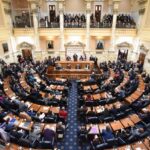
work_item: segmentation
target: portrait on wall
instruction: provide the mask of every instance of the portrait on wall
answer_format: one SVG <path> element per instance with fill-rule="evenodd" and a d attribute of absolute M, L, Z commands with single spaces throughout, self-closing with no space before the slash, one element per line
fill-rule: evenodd
<path fill-rule="evenodd" d="M 2 45 L 4 52 L 5 53 L 9 51 L 8 46 L 8 44 L 7 43 L 3 43 Z"/>
<path fill-rule="evenodd" d="M 100 50 L 104 49 L 104 41 L 102 40 L 98 40 L 96 43 L 96 49 L 100 49 Z"/>
<path fill-rule="evenodd" d="M 47 41 L 47 49 L 53 49 L 54 47 L 54 43 L 51 39 L 50 41 Z"/>

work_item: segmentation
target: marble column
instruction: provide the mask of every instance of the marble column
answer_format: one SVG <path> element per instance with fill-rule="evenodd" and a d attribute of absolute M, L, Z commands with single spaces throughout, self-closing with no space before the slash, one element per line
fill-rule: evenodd
<path fill-rule="evenodd" d="M 16 51 L 16 43 L 15 38 L 13 34 L 13 24 L 12 15 L 11 4 L 11 0 L 6 0 L 8 1 L 3 1 L 4 13 L 5 16 L 4 16 L 6 23 L 6 27 L 9 31 L 9 40 L 11 45 L 11 49 L 9 53 L 13 56 L 12 57 L 13 62 L 17 62 L 15 61 L 17 60 L 15 55 Z"/>
<path fill-rule="evenodd" d="M 90 11 L 87 11 L 86 14 L 86 51 L 90 51 Z"/>
<path fill-rule="evenodd" d="M 39 35 L 38 24 L 37 11 L 37 7 L 36 3 L 31 3 L 31 10 L 33 17 L 33 21 L 34 35 L 36 50 L 36 51 L 40 51 L 40 44 Z"/>
<path fill-rule="evenodd" d="M 115 39 L 116 25 L 117 17 L 117 13 L 114 13 L 113 16 L 112 28 L 111 39 L 111 46 L 109 51 L 110 51 L 114 52 L 115 51 L 114 46 L 115 48 Z"/>
<path fill-rule="evenodd" d="M 65 51 L 64 44 L 64 5 L 63 1 L 59 1 L 59 9 L 60 23 L 60 51 L 64 51 L 63 52 Z"/>
<path fill-rule="evenodd" d="M 111 45 L 109 51 L 111 52 L 115 52 L 115 35 L 116 29 L 117 17 L 118 11 L 120 0 L 113 0 L 113 16 L 112 27 L 111 40 Z"/>
<path fill-rule="evenodd" d="M 90 22 L 91 8 L 91 1 L 87 1 L 86 4 L 86 46 L 85 50 L 88 54 L 90 51 Z"/>
<path fill-rule="evenodd" d="M 111 14 L 112 14 L 112 9 L 113 7 L 112 0 L 108 0 L 108 13 Z"/>

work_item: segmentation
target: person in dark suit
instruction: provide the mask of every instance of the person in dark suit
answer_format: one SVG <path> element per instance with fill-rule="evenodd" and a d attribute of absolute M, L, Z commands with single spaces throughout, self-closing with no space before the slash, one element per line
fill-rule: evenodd
<path fill-rule="evenodd" d="M 105 130 L 104 128 L 102 131 L 102 136 L 105 142 L 106 141 L 110 139 L 113 139 L 114 137 L 112 130 L 111 131 L 110 127 L 107 126 Z"/>
<path fill-rule="evenodd" d="M 78 56 L 79 55 L 75 54 L 73 56 L 74 61 L 77 61 L 78 60 Z"/>
<path fill-rule="evenodd" d="M 49 6 L 50 10 L 49 12 L 50 14 L 50 23 L 53 23 L 55 20 L 56 14 L 55 10 L 55 6 Z"/>
<path fill-rule="evenodd" d="M 43 137 L 45 141 L 52 141 L 55 137 L 55 133 L 52 129 L 48 128 L 45 128 L 43 132 Z"/>

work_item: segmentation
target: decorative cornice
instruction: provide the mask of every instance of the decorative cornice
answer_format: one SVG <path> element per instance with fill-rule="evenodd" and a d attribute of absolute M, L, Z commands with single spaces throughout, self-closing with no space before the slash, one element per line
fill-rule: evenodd
<path fill-rule="evenodd" d="M 145 4 L 147 1 L 148 0 L 138 0 L 138 4 L 141 5 Z"/>
<path fill-rule="evenodd" d="M 140 45 L 140 52 L 147 54 L 149 50 L 149 49 L 146 48 L 144 44 Z"/>
<path fill-rule="evenodd" d="M 119 8 L 119 4 L 121 0 L 113 0 L 113 11 L 114 13 L 118 13 Z"/>
<path fill-rule="evenodd" d="M 11 0 L 2 0 L 3 3 L 11 4 Z"/>
<path fill-rule="evenodd" d="M 146 12 L 145 11 L 147 0 L 138 0 L 139 10 L 139 14 L 142 15 Z"/>
<path fill-rule="evenodd" d="M 6 14 L 11 14 L 11 0 L 2 0 L 3 4 L 3 7 Z"/>

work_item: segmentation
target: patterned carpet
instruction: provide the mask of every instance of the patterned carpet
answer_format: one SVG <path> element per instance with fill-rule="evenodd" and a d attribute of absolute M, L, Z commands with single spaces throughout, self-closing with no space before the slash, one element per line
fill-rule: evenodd
<path fill-rule="evenodd" d="M 79 125 L 79 123 L 77 119 L 77 95 L 78 97 L 77 89 L 77 85 L 76 81 L 72 81 L 71 84 L 72 82 L 72 87 L 70 88 L 68 102 L 68 118 L 67 120 L 68 126 L 67 130 L 66 128 L 65 136 L 62 142 L 58 144 L 58 149 L 61 150 L 89 150 L 89 147 L 86 145 L 79 145 L 78 140 L 77 133 Z"/>

